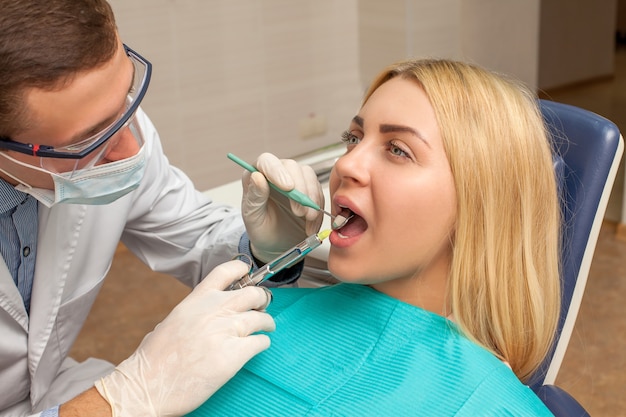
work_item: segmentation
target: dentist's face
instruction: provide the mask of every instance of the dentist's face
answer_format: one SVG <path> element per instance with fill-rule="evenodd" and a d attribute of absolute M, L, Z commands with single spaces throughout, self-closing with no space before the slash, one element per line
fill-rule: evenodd
<path fill-rule="evenodd" d="M 67 146 L 81 141 L 104 129 L 119 117 L 125 109 L 126 99 L 133 76 L 133 66 L 120 41 L 117 50 L 112 58 L 101 66 L 92 70 L 76 74 L 66 85 L 59 89 L 29 89 L 26 94 L 26 102 L 31 124 L 18 135 L 12 139 L 18 142 L 59 147 Z M 111 138 L 112 145 L 101 163 L 106 163 L 127 158 L 134 155 L 140 150 L 129 128 L 125 127 Z M 34 187 L 49 189 L 54 188 L 50 175 L 18 165 L 4 158 L 0 158 L 0 167 Z M 7 150 L 8 155 L 22 162 L 39 167 L 41 158 Z M 58 172 L 70 171 L 74 165 L 75 160 L 57 159 Z M 15 185 L 16 181 L 0 173 L 0 177 Z"/>
<path fill-rule="evenodd" d="M 346 133 L 347 151 L 337 162 L 331 174 L 330 185 L 333 212 L 337 213 L 346 207 L 356 215 L 344 228 L 332 233 L 330 240 L 332 245 L 329 256 L 329 269 L 341 281 L 369 284 L 380 291 L 410 303 L 439 312 L 439 307 L 444 300 L 445 288 L 452 252 L 452 239 L 456 214 L 455 186 L 434 112 L 426 95 L 417 82 L 400 78 L 394 78 L 380 86 L 363 106 Z"/>

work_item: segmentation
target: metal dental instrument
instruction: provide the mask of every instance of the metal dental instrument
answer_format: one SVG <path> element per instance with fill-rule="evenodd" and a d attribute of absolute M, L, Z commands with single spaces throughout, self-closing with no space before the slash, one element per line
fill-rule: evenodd
<path fill-rule="evenodd" d="M 294 265 L 305 257 L 311 251 L 321 245 L 323 240 L 330 236 L 331 230 L 323 230 L 306 238 L 305 240 L 288 250 L 272 261 L 268 263 L 251 274 L 247 274 L 237 281 L 230 285 L 229 290 L 241 289 L 247 286 L 256 286 L 273 276 L 284 269 Z"/>
<path fill-rule="evenodd" d="M 290 199 L 306 207 L 312 208 L 315 210 L 320 211 L 329 216 L 333 220 L 332 225 L 333 229 L 343 226 L 347 220 L 342 216 L 340 217 L 341 223 L 335 223 L 336 216 L 324 210 L 306 195 L 295 189 L 289 191 L 285 191 L 268 181 L 270 187 Z M 238 157 L 231 153 L 227 153 L 227 157 L 245 169 L 251 172 L 259 172 L 256 168 Z"/>

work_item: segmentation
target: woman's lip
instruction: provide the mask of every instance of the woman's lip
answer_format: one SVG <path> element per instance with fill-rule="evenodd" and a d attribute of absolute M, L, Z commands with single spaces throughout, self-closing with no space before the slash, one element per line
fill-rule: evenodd
<path fill-rule="evenodd" d="M 360 217 L 367 223 L 360 210 L 353 200 L 345 195 L 335 193 L 332 199 L 334 214 L 340 213 L 344 208 L 352 211 L 353 215 Z M 340 237 L 341 233 L 341 229 L 334 229 L 329 238 L 332 247 L 336 249 L 345 249 L 352 246 L 362 238 L 363 232 L 350 237 Z"/>
<path fill-rule="evenodd" d="M 329 240 L 331 245 L 331 249 L 345 249 L 350 247 L 360 240 L 363 235 L 361 234 L 351 237 L 339 237 L 341 231 L 337 230 L 333 230 L 329 237 Z"/>
<path fill-rule="evenodd" d="M 349 198 L 345 196 L 335 195 L 333 199 L 333 206 L 335 215 L 341 212 L 344 207 L 350 210 L 355 214 L 362 217 L 361 213 L 359 209 Z"/>

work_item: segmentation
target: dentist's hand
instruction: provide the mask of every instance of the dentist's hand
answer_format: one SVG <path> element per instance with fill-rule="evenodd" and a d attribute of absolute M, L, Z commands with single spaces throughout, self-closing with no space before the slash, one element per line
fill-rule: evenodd
<path fill-rule="evenodd" d="M 248 266 L 240 261 L 230 261 L 217 267 L 150 333 L 145 337 L 136 351 L 116 368 L 113 373 L 96 382 L 96 389 L 111 405 L 113 416 L 179 416 L 192 411 L 199 406 L 233 376 L 252 357 L 270 346 L 269 336 L 254 333 L 260 331 L 272 331 L 276 328 L 272 317 L 261 311 L 270 303 L 265 289 L 253 286 L 230 292 L 221 291 L 248 271 Z"/>
<path fill-rule="evenodd" d="M 291 200 L 270 188 L 266 178 L 279 188 L 289 191 L 295 188 L 307 195 L 322 208 L 324 204 L 324 198 L 321 186 L 314 171 L 311 167 L 299 164 L 292 160 L 280 160 L 272 154 L 265 153 L 260 155 L 255 164 L 256 168 L 260 171 L 255 173 L 245 172 L 242 179 L 243 189 L 242 214 L 251 243 L 253 254 L 260 260 L 267 262 L 275 258 L 283 252 L 303 240 L 308 236 L 319 231 L 322 223 L 322 213 L 310 208 L 305 207 Z"/>

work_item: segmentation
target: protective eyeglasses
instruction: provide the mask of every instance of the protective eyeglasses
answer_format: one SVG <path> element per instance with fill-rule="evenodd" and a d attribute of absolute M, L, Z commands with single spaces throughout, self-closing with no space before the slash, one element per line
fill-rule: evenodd
<path fill-rule="evenodd" d="M 152 67 L 151 63 L 127 46 L 123 45 L 126 53 L 133 65 L 134 69 L 132 86 L 127 94 L 126 102 L 121 115 L 114 122 L 97 134 L 73 144 L 61 147 L 55 147 L 30 143 L 22 143 L 14 141 L 7 137 L 0 137 L 0 148 L 14 151 L 33 156 L 41 157 L 41 167 L 54 172 L 64 172 L 87 168 L 96 165 L 106 155 L 107 151 L 117 144 L 117 140 L 112 140 L 120 130 L 124 129 L 132 123 L 137 110 L 148 88 L 151 76 Z M 134 135 L 139 147 L 143 146 L 143 138 L 141 134 Z"/>

